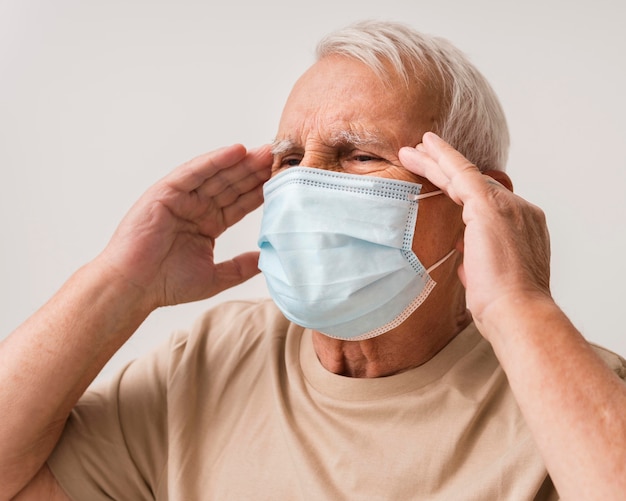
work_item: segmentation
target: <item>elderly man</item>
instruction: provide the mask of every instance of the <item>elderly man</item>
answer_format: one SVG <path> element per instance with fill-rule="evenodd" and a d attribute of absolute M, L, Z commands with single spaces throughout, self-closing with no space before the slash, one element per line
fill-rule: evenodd
<path fill-rule="evenodd" d="M 193 159 L 153 186 L 130 211 L 101 255 L 77 272 L 41 310 L 3 342 L 1 370 L 0 479 L 5 497 L 21 499 L 455 499 L 620 499 L 626 489 L 626 387 L 617 375 L 626 377 L 626 363 L 617 356 L 588 345 L 549 296 L 549 242 L 541 211 L 514 195 L 504 168 L 508 139 L 504 118 L 494 94 L 480 74 L 450 45 L 395 24 L 363 23 L 327 37 L 320 45 L 317 62 L 298 80 L 285 106 L 272 152 L 267 146 L 248 152 L 239 144 Z M 217 307 L 201 318 L 191 332 L 175 334 L 167 345 L 129 365 L 113 382 L 83 393 L 105 362 L 156 307 L 209 297 L 256 274 L 259 261 L 273 300 L 236 302 Z M 260 238 L 261 255 L 248 253 L 216 265 L 212 258 L 215 238 L 262 202 L 265 183 L 265 206 Z"/>

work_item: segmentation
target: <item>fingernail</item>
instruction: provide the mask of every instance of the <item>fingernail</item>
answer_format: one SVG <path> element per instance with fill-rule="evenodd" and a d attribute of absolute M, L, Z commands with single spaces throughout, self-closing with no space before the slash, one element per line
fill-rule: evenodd
<path fill-rule="evenodd" d="M 440 136 L 435 133 L 431 131 L 428 131 L 424 134 L 423 139 L 424 140 L 429 139 L 429 140 L 437 142 L 439 141 L 443 141 Z"/>
<path fill-rule="evenodd" d="M 399 156 L 404 156 L 406 155 L 411 156 L 415 155 L 416 150 L 417 149 L 412 147 L 406 146 L 400 148 L 399 152 Z"/>

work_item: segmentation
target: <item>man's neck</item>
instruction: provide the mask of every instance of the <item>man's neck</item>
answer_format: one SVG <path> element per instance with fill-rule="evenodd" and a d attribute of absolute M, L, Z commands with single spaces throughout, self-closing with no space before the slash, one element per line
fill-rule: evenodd
<path fill-rule="evenodd" d="M 430 320 L 418 318 L 423 315 L 415 313 L 406 321 L 395 329 L 377 337 L 361 341 L 347 341 L 331 338 L 317 331 L 313 331 L 313 345 L 319 360 L 328 371 L 349 377 L 372 378 L 388 376 L 402 372 L 421 365 L 431 359 L 471 322 L 471 317 L 464 307 L 457 315 L 452 315 L 445 319 L 430 316 Z"/>

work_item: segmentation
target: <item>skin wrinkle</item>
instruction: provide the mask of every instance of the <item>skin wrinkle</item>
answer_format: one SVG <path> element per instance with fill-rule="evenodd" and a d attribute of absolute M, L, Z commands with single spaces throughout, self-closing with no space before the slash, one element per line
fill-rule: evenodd
<path fill-rule="evenodd" d="M 406 170 L 402 165 L 397 154 L 402 146 L 415 146 L 421 139 L 421 135 L 427 130 L 432 130 L 440 112 L 440 92 L 430 86 L 419 85 L 421 78 L 413 81 L 413 85 L 406 88 L 402 85 L 392 87 L 397 92 L 390 92 L 390 88 L 374 77 L 370 68 L 361 79 L 350 79 L 351 89 L 346 88 L 343 72 L 338 76 L 329 71 L 326 63 L 330 61 L 349 66 L 357 65 L 363 67 L 362 63 L 343 56 L 332 55 L 324 58 L 313 66 L 304 77 L 317 67 L 326 66 L 318 75 L 317 83 L 311 84 L 318 88 L 308 92 L 309 103 L 300 102 L 298 111 L 294 110 L 304 121 L 280 128 L 272 151 L 275 155 L 272 174 L 276 174 L 282 167 L 280 155 L 288 152 L 303 165 L 353 173 L 401 179 L 422 184 L 425 192 L 436 189 L 429 181 Z M 349 153 L 360 148 L 364 150 L 362 155 L 370 155 L 380 160 L 367 169 L 344 169 L 342 156 L 348 157 Z M 361 96 L 375 89 L 378 95 L 371 100 L 362 102 Z M 290 99 L 299 93 L 303 83 L 302 79 L 294 86 Z M 393 82 L 398 77 L 393 70 L 388 74 Z M 396 126 L 400 122 L 412 124 L 409 128 Z M 396 101 L 392 106 L 385 106 L 391 99 Z M 393 108 L 393 115 L 388 112 Z"/>
<path fill-rule="evenodd" d="M 361 154 L 365 156 L 370 155 L 374 157 L 388 156 L 388 144 L 374 133 L 367 131 L 365 138 L 362 134 L 346 129 L 339 129 L 323 146 L 341 151 L 351 152 L 357 150 L 364 150 Z M 297 142 L 291 139 L 275 139 L 271 151 L 274 157 L 271 175 L 272 176 L 283 170 L 281 163 L 284 158 L 292 154 L 304 156 L 305 148 L 299 146 Z M 400 171 L 405 175 L 404 179 L 421 185 L 423 194 L 433 191 L 441 191 L 427 179 L 407 171 L 397 158 L 386 161 L 388 165 L 382 168 L 374 169 L 358 174 L 377 176 L 379 171 L 391 166 Z M 326 166 L 327 170 L 343 171 L 341 167 Z M 301 166 L 312 167 L 306 164 L 299 164 Z M 401 180 L 404 177 L 396 177 Z"/>
<path fill-rule="evenodd" d="M 623 376 L 624 360 L 601 360 L 549 295 L 549 245 L 544 214 L 524 201 L 489 185 L 478 171 L 429 134 L 422 143 L 435 168 L 434 176 L 447 178 L 442 187 L 469 215 L 465 235 L 467 246 L 462 272 L 478 328 L 490 345 L 504 372 L 508 402 L 501 413 L 488 399 L 478 403 L 485 426 L 512 420 L 523 425 L 520 436 L 526 440 L 526 425 L 531 430 L 531 448 L 521 449 L 514 467 L 531 465 L 542 484 L 526 482 L 525 475 L 509 489 L 516 494 L 505 496 L 502 478 L 479 486 L 505 497 L 559 497 L 563 499 L 623 499 L 626 488 L 626 393 L 624 385 L 611 370 L 618 362 Z M 155 308 L 171 304 L 168 288 L 182 293 L 181 302 L 204 299 L 255 276 L 258 252 L 245 253 L 221 264 L 212 260 L 213 240 L 227 227 L 262 203 L 258 187 L 234 182 L 243 193 L 231 207 L 216 194 L 202 206 L 187 192 L 195 187 L 192 174 L 179 169 L 178 195 L 157 200 L 158 189 L 149 192 L 127 215 L 103 253 L 80 269 L 47 304 L 2 343 L 0 371 L 11 384 L 0 386 L 0 408 L 9 408 L 0 427 L 0 484 L 7 499 L 20 490 L 51 451 L 72 406 L 104 365 Z M 407 169 L 398 168 L 396 150 L 415 143 L 424 131 L 434 129 L 425 97 L 412 118 L 409 106 L 389 104 L 400 84 L 377 85 L 371 74 L 347 59 L 344 67 L 325 64 L 339 59 L 329 55 L 316 66 L 331 77 L 302 90 L 298 104 L 305 107 L 307 93 L 314 97 L 308 110 L 291 110 L 282 137 L 302 138 L 301 150 L 287 158 L 312 166 L 404 180 L 416 171 L 428 176 L 424 157 L 408 154 Z M 314 332 L 313 345 L 323 366 L 334 372 L 357 377 L 380 377 L 404 371 L 433 357 L 469 319 L 463 305 L 465 294 L 455 275 L 462 258 L 458 255 L 434 272 L 439 285 L 425 303 L 426 313 L 415 311 L 411 330 L 399 329 L 366 341 L 350 343 L 326 338 Z M 463 250 L 461 209 L 444 196 L 426 199 L 417 220 L 414 250 L 426 263 L 454 243 Z M 368 153 L 329 146 L 323 120 L 313 121 L 318 113 L 327 113 L 329 131 L 336 130 L 344 112 L 348 131 L 362 119 L 380 128 L 378 138 L 391 144 L 375 161 Z M 206 171 L 208 186 L 219 186 L 214 170 L 252 162 L 244 172 L 269 170 L 269 148 L 263 157 L 243 156 L 243 148 L 235 146 L 204 157 L 199 166 L 213 165 L 213 171 Z M 18 499 L 67 498 L 46 465 Z M 195 218 L 199 229 L 206 228 L 211 252 L 184 252 L 198 231 L 185 231 Z M 474 450 L 454 450 L 466 456 L 496 451 L 488 441 Z M 383 465 L 394 445 L 390 441 L 380 454 L 368 454 Z M 347 472 L 347 488 L 364 492 L 356 475 Z M 434 474 L 443 479 L 455 466 L 449 460 Z M 507 434 L 499 434 L 494 441 L 508 455 Z M 371 100 L 356 86 L 371 80 Z M 433 440 L 448 433 L 444 422 L 433 434 Z M 153 492 L 163 493 L 163 470 Z M 187 210 L 161 210 L 158 205 L 165 203 Z M 358 163 L 375 163 L 375 170 L 359 169 Z M 443 407 L 430 406 L 445 418 L 446 400 Z M 296 119 L 313 115 L 300 129 Z M 189 458 L 189 447 L 181 448 L 184 461 Z M 196 479 L 198 468 L 192 464 L 191 476 Z M 373 116 L 380 107 L 391 111 Z M 534 444 L 543 458 L 535 459 Z M 408 454 L 420 454 L 418 444 Z M 485 186 L 496 195 L 484 195 Z M 328 100 L 333 106 L 318 106 Z"/>
<path fill-rule="evenodd" d="M 375 132 L 365 129 L 360 132 L 353 129 L 340 128 L 332 132 L 326 142 L 331 146 L 350 146 L 357 149 L 375 144 L 380 144 L 379 135 Z M 275 139 L 272 144 L 271 152 L 275 156 L 283 155 L 292 151 L 296 151 L 300 149 L 298 144 L 294 139 L 288 138 L 283 139 Z"/>
<path fill-rule="evenodd" d="M 403 146 L 416 146 L 425 132 L 432 129 L 434 117 L 438 116 L 440 98 L 432 90 L 415 84 L 406 90 L 399 81 L 392 92 L 381 84 L 369 68 L 356 60 L 340 56 L 327 56 L 316 63 L 297 81 L 284 109 L 272 151 L 275 155 L 272 169 L 273 175 L 293 164 L 334 171 L 421 183 L 424 193 L 437 189 L 432 183 L 405 168 L 400 161 L 398 153 Z M 460 261 L 457 255 L 432 272 L 437 284 L 426 301 L 401 324 L 382 335 L 365 341 L 347 341 L 331 338 L 313 330 L 313 346 L 322 365 L 331 372 L 354 377 L 379 377 L 401 372 L 421 364 L 430 359 L 470 322 L 465 306 L 464 291 L 456 272 Z M 433 264 L 457 245 L 463 234 L 461 210 L 448 196 L 426 198 L 420 206 L 412 249 L 426 266 Z"/>
<path fill-rule="evenodd" d="M 347 127 L 344 121 L 339 121 L 341 125 L 317 127 L 321 138 L 317 141 L 317 147 L 319 154 L 327 157 L 331 155 L 346 156 L 352 152 L 362 150 L 362 155 L 375 157 L 382 163 L 388 164 L 357 173 L 376 176 L 377 172 L 392 166 L 404 174 L 397 179 L 403 179 L 420 184 L 424 187 L 424 193 L 438 189 L 425 178 L 416 175 L 406 170 L 402 165 L 394 149 L 389 149 L 389 140 L 385 138 L 384 131 L 374 131 L 359 124 L 354 126 L 350 123 Z M 312 147 L 302 145 L 296 140 L 289 137 L 283 139 L 274 139 L 270 150 L 274 157 L 271 176 L 277 174 L 282 168 L 281 163 L 284 158 L 291 155 L 304 157 L 306 153 L 312 151 Z M 327 163 L 325 169 L 342 171 L 339 158 L 334 161 L 338 164 L 334 166 Z M 300 165 L 314 167 L 305 163 Z M 331 149 L 335 153 L 330 153 Z M 386 175 L 382 177 L 390 177 Z"/>

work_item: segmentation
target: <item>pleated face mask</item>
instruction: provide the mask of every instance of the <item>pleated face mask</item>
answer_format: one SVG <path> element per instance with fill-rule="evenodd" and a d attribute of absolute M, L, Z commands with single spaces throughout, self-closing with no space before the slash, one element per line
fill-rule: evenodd
<path fill-rule="evenodd" d="M 304 167 L 293 167 L 277 175 L 264 185 L 265 200 L 259 240 L 260 254 L 259 267 L 263 273 L 271 296 L 286 318 L 301 326 L 313 329 L 332 337 L 348 340 L 363 340 L 383 334 L 401 324 L 427 297 L 435 284 L 428 273 L 444 262 L 454 250 L 426 271 L 412 250 L 412 245 L 419 199 L 440 194 L 441 190 L 420 195 L 421 185 L 405 181 L 342 173 Z"/>

